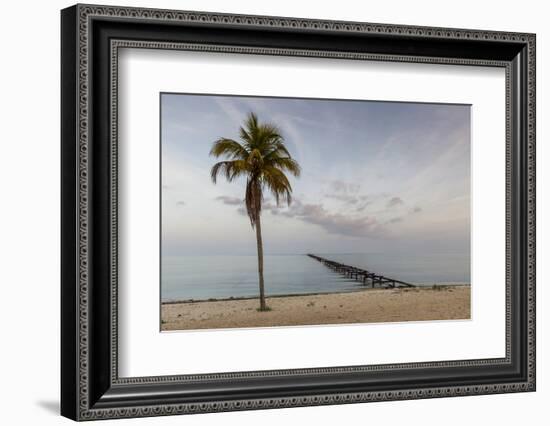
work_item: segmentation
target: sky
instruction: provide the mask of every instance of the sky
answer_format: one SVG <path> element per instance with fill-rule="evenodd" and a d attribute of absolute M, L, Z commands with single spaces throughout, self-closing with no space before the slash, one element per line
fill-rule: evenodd
<path fill-rule="evenodd" d="M 162 255 L 193 255 L 256 254 L 256 238 L 244 209 L 244 179 L 227 183 L 223 177 L 214 185 L 210 177 L 210 169 L 217 160 L 208 155 L 213 142 L 222 136 L 238 140 L 238 130 L 250 112 L 256 112 L 260 121 L 276 124 L 281 131 L 289 151 L 302 167 L 300 178 L 289 177 L 294 191 L 291 206 L 277 205 L 272 197 L 266 192 L 262 215 L 263 251 L 267 254 L 335 253 L 380 253 L 405 252 L 470 254 L 470 106 L 444 104 L 224 96 L 162 93 L 161 98 L 161 161 Z"/>

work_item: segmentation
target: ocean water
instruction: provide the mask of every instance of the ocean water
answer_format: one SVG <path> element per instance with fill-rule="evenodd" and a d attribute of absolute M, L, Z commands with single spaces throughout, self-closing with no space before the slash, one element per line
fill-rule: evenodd
<path fill-rule="evenodd" d="M 161 301 L 239 297 L 258 296 L 257 256 L 164 256 L 162 260 L 161 281 Z M 391 255 L 378 253 L 362 254 L 339 254 L 315 253 L 325 258 L 361 268 L 389 277 L 419 285 L 448 284 L 461 284 L 470 282 L 470 259 L 468 255 L 445 254 L 440 253 L 419 255 L 411 254 Z M 305 255 L 268 255 L 264 257 L 264 276 L 266 295 L 343 292 L 361 288 L 361 283 L 346 278 Z"/>

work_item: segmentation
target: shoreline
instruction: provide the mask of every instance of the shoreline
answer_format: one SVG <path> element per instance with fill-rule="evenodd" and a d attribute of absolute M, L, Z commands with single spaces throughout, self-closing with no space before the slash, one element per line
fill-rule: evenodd
<path fill-rule="evenodd" d="M 258 296 L 227 299 L 174 301 L 161 303 L 161 331 L 286 326 L 316 325 L 441 320 L 470 319 L 470 307 L 471 296 L 470 285 L 462 284 L 393 289 L 369 288 L 342 292 L 269 296 L 265 299 L 270 310 L 263 312 L 258 311 Z"/>
<path fill-rule="evenodd" d="M 432 289 L 436 288 L 439 290 L 449 287 L 453 288 L 464 287 L 470 288 L 471 284 L 459 283 L 461 284 L 443 284 L 415 285 L 415 287 L 397 289 L 376 287 L 378 288 L 367 287 L 333 292 L 290 293 L 291 294 L 284 294 L 266 295 L 266 299 L 290 297 L 312 296 L 340 294 L 359 293 L 368 291 L 379 290 L 402 290 L 409 289 L 407 290 L 420 289 Z M 254 296 L 242 296 L 201 299 L 179 299 L 166 301 L 162 301 L 160 305 L 182 304 L 189 303 L 220 302 L 229 301 L 250 300 L 259 299 L 258 295 Z"/>

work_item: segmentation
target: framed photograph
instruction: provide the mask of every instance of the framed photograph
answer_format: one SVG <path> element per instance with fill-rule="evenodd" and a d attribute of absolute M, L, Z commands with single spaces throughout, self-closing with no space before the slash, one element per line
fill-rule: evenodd
<path fill-rule="evenodd" d="M 535 391 L 535 34 L 84 5 L 77 5 L 61 11 L 62 85 L 62 340 L 61 413 L 69 419 L 84 420 Z"/>

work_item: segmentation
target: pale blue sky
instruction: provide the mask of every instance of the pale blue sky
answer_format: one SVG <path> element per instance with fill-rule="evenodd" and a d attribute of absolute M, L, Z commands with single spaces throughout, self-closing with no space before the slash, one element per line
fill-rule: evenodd
<path fill-rule="evenodd" d="M 161 94 L 162 192 L 162 249 L 164 254 L 256 254 L 255 235 L 243 210 L 244 180 L 228 184 L 221 178 L 215 186 L 208 175 L 215 159 L 208 155 L 212 143 L 221 136 L 238 139 L 238 129 L 250 111 L 256 112 L 260 120 L 278 124 L 291 154 L 302 165 L 302 177 L 291 179 L 295 202 L 289 207 L 276 207 L 268 194 L 262 217 L 265 251 L 273 254 L 315 252 L 320 253 L 359 253 L 416 250 L 423 253 L 443 252 L 469 254 L 470 245 L 470 105 L 459 105 L 220 96 L 175 94 Z"/>

